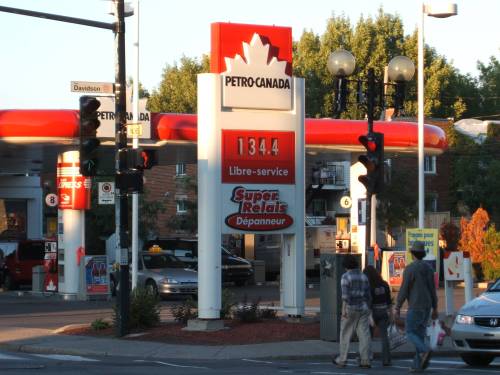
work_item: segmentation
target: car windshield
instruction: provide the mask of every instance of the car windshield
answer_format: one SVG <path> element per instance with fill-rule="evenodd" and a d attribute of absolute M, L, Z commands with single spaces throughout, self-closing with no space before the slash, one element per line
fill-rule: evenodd
<path fill-rule="evenodd" d="M 173 268 L 186 268 L 185 264 L 173 255 L 165 254 L 144 254 L 143 257 L 144 264 L 147 269 Z"/>
<path fill-rule="evenodd" d="M 488 288 L 488 292 L 500 292 L 500 278 L 499 278 Z"/>
<path fill-rule="evenodd" d="M 234 254 L 230 252 L 230 251 L 223 247 L 221 247 L 222 253 L 222 255 L 227 256 L 234 256 Z"/>

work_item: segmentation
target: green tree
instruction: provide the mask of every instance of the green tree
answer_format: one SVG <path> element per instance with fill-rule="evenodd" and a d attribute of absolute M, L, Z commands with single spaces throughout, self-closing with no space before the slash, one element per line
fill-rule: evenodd
<path fill-rule="evenodd" d="M 480 72 L 479 81 L 479 89 L 481 97 L 481 103 L 483 115 L 500 115 L 500 63 L 498 59 L 491 55 L 488 66 L 478 61 L 477 67 Z"/>
<path fill-rule="evenodd" d="M 148 102 L 148 109 L 152 112 L 192 113 L 196 113 L 197 107 L 197 74 L 209 71 L 209 57 L 204 55 L 199 63 L 197 59 L 182 57 L 179 65 L 175 64 L 166 66 L 163 72 L 162 80 L 158 89 L 153 91 Z"/>

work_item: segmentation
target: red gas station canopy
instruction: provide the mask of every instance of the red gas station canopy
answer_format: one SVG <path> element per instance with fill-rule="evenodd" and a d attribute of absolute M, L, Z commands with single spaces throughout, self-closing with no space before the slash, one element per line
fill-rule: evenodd
<path fill-rule="evenodd" d="M 74 110 L 0 110 L 0 141 L 16 143 L 32 143 L 38 141 L 42 143 L 58 143 L 78 137 L 79 131 L 78 111 Z M 363 151 L 362 147 L 358 140 L 359 136 L 367 133 L 367 122 L 360 120 L 322 119 L 305 119 L 306 149 L 323 148 L 356 151 Z M 189 114 L 152 113 L 152 140 L 166 142 L 182 142 L 195 143 L 197 139 L 197 116 Z M 415 152 L 418 146 L 417 123 L 398 121 L 379 121 L 374 123 L 374 131 L 384 133 L 384 143 L 386 151 L 401 152 Z M 447 146 L 445 132 L 441 128 L 432 125 L 424 125 L 424 144 L 427 154 L 440 154 Z"/>

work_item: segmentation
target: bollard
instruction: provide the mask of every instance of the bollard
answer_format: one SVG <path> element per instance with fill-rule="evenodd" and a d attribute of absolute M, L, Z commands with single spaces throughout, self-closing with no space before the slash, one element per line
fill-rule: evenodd
<path fill-rule="evenodd" d="M 468 252 L 464 252 L 464 260 L 463 264 L 464 270 L 464 280 L 465 298 L 465 302 L 467 303 L 471 301 L 474 297 L 473 296 L 473 287 L 472 268 L 471 264 L 470 255 Z"/>

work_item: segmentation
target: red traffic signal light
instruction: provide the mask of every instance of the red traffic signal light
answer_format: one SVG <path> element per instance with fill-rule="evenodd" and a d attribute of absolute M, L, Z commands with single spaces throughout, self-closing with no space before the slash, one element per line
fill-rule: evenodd
<path fill-rule="evenodd" d="M 138 168 L 143 169 L 150 169 L 154 166 L 158 164 L 157 157 L 157 151 L 155 150 L 141 150 L 139 156 L 139 164 Z"/>
<path fill-rule="evenodd" d="M 383 189 L 384 169 L 384 143 L 383 134 L 381 133 L 372 132 L 359 137 L 359 141 L 366 149 L 366 154 L 359 156 L 358 160 L 364 165 L 367 171 L 366 175 L 359 176 L 358 179 L 366 188 L 368 195 L 379 193 Z"/>
<path fill-rule="evenodd" d="M 97 153 L 100 143 L 99 139 L 97 137 L 97 129 L 100 125 L 100 121 L 98 119 L 98 113 L 97 111 L 101 104 L 97 98 L 92 96 L 82 96 L 80 99 L 80 173 L 85 176 L 95 176 L 97 173 L 98 158 Z"/>

